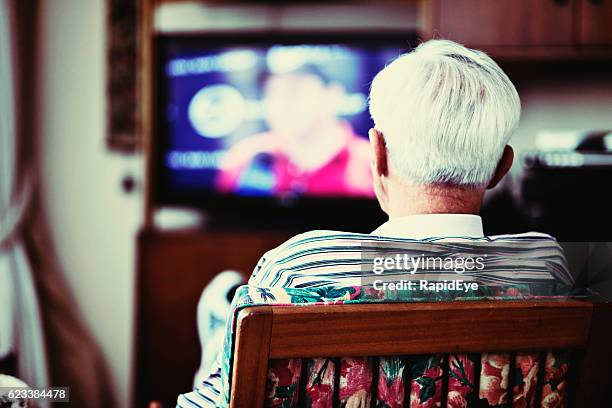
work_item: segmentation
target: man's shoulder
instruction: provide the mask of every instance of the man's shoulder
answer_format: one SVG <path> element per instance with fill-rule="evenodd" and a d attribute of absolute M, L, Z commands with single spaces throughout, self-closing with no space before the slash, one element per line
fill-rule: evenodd
<path fill-rule="evenodd" d="M 493 241 L 498 240 L 502 241 L 505 240 L 532 240 L 557 241 L 555 237 L 549 234 L 540 232 L 532 231 L 528 232 L 513 234 L 507 234 L 493 235 L 488 237 L 488 239 Z"/>
<path fill-rule="evenodd" d="M 275 286 L 274 279 L 284 271 L 296 268 L 296 265 L 302 265 L 318 261 L 322 259 L 333 258 L 337 250 L 352 248 L 353 252 L 359 251 L 362 244 L 371 236 L 367 234 L 329 230 L 312 230 L 294 236 L 275 248 L 265 253 L 258 263 L 249 281 L 251 285 Z"/>
<path fill-rule="evenodd" d="M 353 232 L 334 230 L 311 230 L 296 235 L 284 242 L 281 246 L 289 245 L 293 245 L 304 242 L 308 242 L 314 240 L 345 239 L 367 239 L 372 236 L 370 234 Z"/>
<path fill-rule="evenodd" d="M 339 244 L 351 244 L 358 245 L 366 243 L 391 241 L 395 242 L 399 241 L 433 243 L 437 241 L 460 239 L 460 237 L 434 237 L 427 239 L 417 239 L 406 237 L 390 237 L 372 234 L 333 230 L 313 230 L 295 235 L 277 247 L 274 251 L 294 250 L 303 246 L 331 245 L 335 242 Z M 557 242 L 556 238 L 548 234 L 540 232 L 526 232 L 515 234 L 505 234 L 486 236 L 479 238 L 462 238 L 474 241 L 481 241 L 485 242 L 498 241 L 552 241 Z"/>

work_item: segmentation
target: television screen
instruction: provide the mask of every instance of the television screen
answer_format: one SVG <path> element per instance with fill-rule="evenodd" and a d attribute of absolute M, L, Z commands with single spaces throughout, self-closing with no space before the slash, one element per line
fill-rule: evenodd
<path fill-rule="evenodd" d="M 291 40 L 282 42 L 214 40 L 207 38 L 186 40 L 172 37 L 159 42 L 159 104 L 158 140 L 159 158 L 156 188 L 167 201 L 172 201 L 172 197 L 207 194 L 253 197 L 302 198 L 373 198 L 370 168 L 371 159 L 367 132 L 372 125 L 366 101 L 373 76 L 390 61 L 409 48 L 409 41 L 359 41 L 355 38 L 346 42 L 331 38 L 326 41 Z"/>

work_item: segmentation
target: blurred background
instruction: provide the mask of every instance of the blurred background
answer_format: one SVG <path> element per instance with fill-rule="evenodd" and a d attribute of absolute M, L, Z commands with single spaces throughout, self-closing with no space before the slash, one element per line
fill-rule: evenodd
<path fill-rule="evenodd" d="M 516 85 L 524 107 L 521 122 L 512 140 L 517 159 L 507 180 L 487 197 L 483 215 L 488 234 L 540 230 L 566 241 L 608 241 L 612 232 L 610 193 L 612 176 L 612 0 L 583 0 L 277 1 L 87 0 L 0 0 L 0 372 L 16 376 L 35 386 L 69 386 L 75 407 L 142 406 L 154 398 L 172 406 L 177 394 L 189 389 L 200 358 L 195 309 L 202 289 L 217 273 L 231 268 L 248 276 L 260 256 L 295 233 L 319 227 L 368 232 L 383 220 L 366 182 L 368 159 L 363 147 L 369 123 L 366 101 L 370 78 L 391 59 L 430 38 L 448 38 L 488 52 L 502 66 Z"/>

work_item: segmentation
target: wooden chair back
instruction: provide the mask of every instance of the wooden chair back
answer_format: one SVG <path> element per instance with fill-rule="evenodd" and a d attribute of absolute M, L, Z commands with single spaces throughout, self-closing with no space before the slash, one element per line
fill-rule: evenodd
<path fill-rule="evenodd" d="M 359 356 L 385 356 L 442 353 L 464 353 L 536 350 L 573 350 L 579 355 L 578 373 L 574 378 L 572 407 L 597 407 L 610 406 L 611 400 L 605 394 L 610 383 L 612 347 L 612 312 L 609 304 L 570 300 L 546 301 L 460 301 L 452 302 L 279 306 L 259 306 L 246 308 L 238 314 L 235 348 L 232 370 L 232 382 L 230 404 L 232 408 L 261 407 L 264 402 L 269 359 Z"/>

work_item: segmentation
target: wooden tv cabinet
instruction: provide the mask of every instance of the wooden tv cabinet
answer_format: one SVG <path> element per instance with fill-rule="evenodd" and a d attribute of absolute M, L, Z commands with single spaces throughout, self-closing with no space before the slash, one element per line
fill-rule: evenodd
<path fill-rule="evenodd" d="M 137 273 L 136 328 L 135 407 L 146 407 L 150 400 L 161 401 L 165 407 L 174 407 L 178 394 L 191 390 L 194 373 L 200 362 L 200 352 L 196 324 L 196 309 L 200 294 L 207 283 L 219 272 L 229 269 L 237 270 L 248 276 L 261 256 L 290 237 L 291 233 L 230 231 L 208 232 L 196 230 L 188 231 L 162 231 L 151 229 L 142 229 L 137 240 L 137 254 L 138 258 Z"/>

